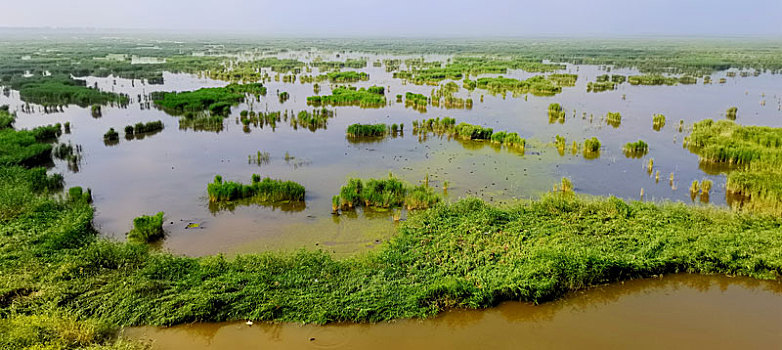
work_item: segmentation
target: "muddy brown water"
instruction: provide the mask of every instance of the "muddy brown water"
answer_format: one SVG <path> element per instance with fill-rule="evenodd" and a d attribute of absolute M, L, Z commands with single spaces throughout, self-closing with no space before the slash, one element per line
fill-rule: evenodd
<path fill-rule="evenodd" d="M 454 310 L 426 320 L 414 319 L 372 324 L 331 324 L 323 326 L 282 323 L 257 323 L 248 327 L 244 322 L 222 323 L 203 323 L 165 328 L 145 327 L 124 329 L 124 336 L 151 341 L 155 350 L 272 349 L 467 349 L 569 348 L 600 349 L 610 348 L 637 349 L 780 349 L 782 345 L 782 283 L 775 281 L 762 281 L 746 278 L 679 274 L 602 286 L 575 293 L 561 300 L 537 305 L 510 301 L 486 310 Z"/>

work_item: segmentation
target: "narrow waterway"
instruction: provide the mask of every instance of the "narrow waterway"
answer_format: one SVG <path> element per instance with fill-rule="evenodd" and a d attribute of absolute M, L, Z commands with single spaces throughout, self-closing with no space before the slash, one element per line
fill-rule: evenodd
<path fill-rule="evenodd" d="M 125 336 L 150 340 L 156 350 L 179 349 L 195 350 L 208 349 L 489 349 L 549 348 L 702 349 L 779 349 L 782 344 L 782 283 L 742 278 L 680 274 L 651 279 L 637 280 L 603 286 L 575 293 L 559 301 L 538 305 L 509 301 L 489 310 L 454 310 L 428 320 L 401 320 L 387 323 L 310 325 L 257 323 L 249 327 L 245 322 L 192 324 L 166 328 L 144 327 L 123 330 Z"/>

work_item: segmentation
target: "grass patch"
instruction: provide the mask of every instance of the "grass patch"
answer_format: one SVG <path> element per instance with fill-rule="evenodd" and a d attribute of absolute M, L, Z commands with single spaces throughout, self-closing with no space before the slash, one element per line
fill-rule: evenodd
<path fill-rule="evenodd" d="M 164 215 L 163 211 L 151 216 L 144 215 L 134 218 L 133 223 L 133 229 L 127 233 L 127 238 L 128 242 L 137 243 L 152 243 L 164 238 L 165 233 L 162 227 Z"/>
<path fill-rule="evenodd" d="M 260 175 L 253 174 L 251 184 L 247 185 L 231 181 L 224 181 L 220 175 L 215 176 L 214 182 L 208 185 L 207 190 L 210 202 L 222 202 L 231 201 L 248 198 L 252 198 L 260 202 L 267 202 L 272 203 L 286 201 L 303 201 L 305 197 L 305 190 L 303 186 L 292 181 L 274 180 L 268 177 L 261 179 Z"/>

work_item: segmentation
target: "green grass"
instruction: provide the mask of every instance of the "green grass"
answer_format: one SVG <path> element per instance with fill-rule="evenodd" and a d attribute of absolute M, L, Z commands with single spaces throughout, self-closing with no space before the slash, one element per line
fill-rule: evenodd
<path fill-rule="evenodd" d="M 654 114 L 653 117 L 653 128 L 655 131 L 659 131 L 664 127 L 666 123 L 666 119 L 664 115 L 660 114 Z"/>
<path fill-rule="evenodd" d="M 606 116 L 606 120 L 607 124 L 613 126 L 611 127 L 618 128 L 621 124 L 622 115 L 618 112 L 608 112 Z"/>
<path fill-rule="evenodd" d="M 405 206 L 409 209 L 423 209 L 431 207 L 440 201 L 440 197 L 430 188 L 424 185 L 418 186 L 410 186 L 392 175 L 386 178 L 363 180 L 351 177 L 340 190 L 339 195 L 332 198 L 333 203 L 336 207 L 345 210 L 361 206 L 383 208 L 393 208 Z"/>
<path fill-rule="evenodd" d="M 346 133 L 348 137 L 382 137 L 387 134 L 389 130 L 389 126 L 385 124 L 357 124 L 359 123 L 348 126 Z"/>
<path fill-rule="evenodd" d="M 352 83 L 362 81 L 369 81 L 369 76 L 366 72 L 346 71 L 342 72 L 332 72 L 319 76 L 319 80 L 327 80 L 333 83 Z"/>
<path fill-rule="evenodd" d="M 499 76 L 500 77 L 488 77 L 478 78 L 476 82 L 478 88 L 485 89 L 493 93 L 502 93 L 509 91 L 518 94 L 531 93 L 535 95 L 547 96 L 554 95 L 562 91 L 561 86 L 543 76 L 535 76 L 525 80 L 521 80 Z"/>
<path fill-rule="evenodd" d="M 176 92 L 152 92 L 151 97 L 155 105 L 170 114 L 175 115 L 181 115 L 187 112 L 196 113 L 206 111 L 216 115 L 228 115 L 230 112 L 230 107 L 235 104 L 244 101 L 246 94 L 255 95 L 257 96 L 266 94 L 266 89 L 261 83 L 252 83 L 248 84 L 230 84 L 224 87 L 206 88 L 202 88 L 194 91 Z"/>
<path fill-rule="evenodd" d="M 549 125 L 558 121 L 561 125 L 565 120 L 565 112 L 563 107 L 558 103 L 551 103 L 548 108 Z"/>
<path fill-rule="evenodd" d="M 53 106 L 73 104 L 85 107 L 96 104 L 101 104 L 116 103 L 122 105 L 128 104 L 129 99 L 126 95 L 122 95 L 109 92 L 104 92 L 97 89 L 86 86 L 86 81 L 74 79 L 65 75 L 58 75 L 56 76 L 49 76 L 19 77 L 10 81 L 10 84 L 13 89 L 19 90 L 20 97 L 24 102 L 34 103 L 46 106 Z"/>
<path fill-rule="evenodd" d="M 363 88 L 357 89 L 353 87 L 338 87 L 332 90 L 332 95 L 316 96 L 311 96 L 307 98 L 307 104 L 315 106 L 327 105 L 340 106 L 358 106 L 368 108 L 377 108 L 386 105 L 386 100 L 382 92 L 384 90 L 374 86 L 369 88 Z"/>
<path fill-rule="evenodd" d="M 164 238 L 165 233 L 162 227 L 164 215 L 163 211 L 151 216 L 144 215 L 134 218 L 132 230 L 127 233 L 127 238 L 128 242 L 137 243 L 152 243 Z"/>
<path fill-rule="evenodd" d="M 639 140 L 635 142 L 630 142 L 626 144 L 623 148 L 625 155 L 629 158 L 640 158 L 648 153 L 648 144 L 642 140 Z"/>
<path fill-rule="evenodd" d="M 737 202 L 741 208 L 777 214 L 782 213 L 782 187 L 779 180 L 782 176 L 782 154 L 779 150 L 782 145 L 782 128 L 751 126 L 742 126 L 730 120 L 705 120 L 694 124 L 691 134 L 685 138 L 685 145 L 692 152 L 698 154 L 701 162 L 729 165 L 733 169 L 728 173 L 727 190 L 731 195 L 744 199 Z"/>
<path fill-rule="evenodd" d="M 601 145 L 600 141 L 595 137 L 591 137 L 593 138 L 586 139 L 584 142 L 583 150 L 585 154 L 588 153 L 595 153 L 600 151 Z"/>
<path fill-rule="evenodd" d="M 275 180 L 268 177 L 261 179 L 260 175 L 253 174 L 251 184 L 247 185 L 231 181 L 224 181 L 220 175 L 216 176 L 213 183 L 208 184 L 207 189 L 210 202 L 222 202 L 231 201 L 248 198 L 253 198 L 261 202 L 273 203 L 287 201 L 303 201 L 305 197 L 305 190 L 303 186 L 297 183 L 290 181 Z"/>
<path fill-rule="evenodd" d="M 162 121 L 154 121 L 146 123 L 139 122 L 134 125 L 130 125 L 126 126 L 124 130 L 125 130 L 126 136 L 131 136 L 135 135 L 148 133 L 152 133 L 160 131 L 164 128 Z"/>
<path fill-rule="evenodd" d="M 656 74 L 647 74 L 645 75 L 641 75 L 631 76 L 627 77 L 629 83 L 633 85 L 674 85 L 678 83 L 680 79 L 673 77 L 667 77 L 662 75 Z"/>
<path fill-rule="evenodd" d="M 726 111 L 726 118 L 730 120 L 735 120 L 737 117 L 737 107 L 734 106 L 729 108 Z"/>
<path fill-rule="evenodd" d="M 0 130 L 6 129 L 8 128 L 12 128 L 16 118 L 16 115 L 9 112 L 8 105 L 0 106 Z"/>

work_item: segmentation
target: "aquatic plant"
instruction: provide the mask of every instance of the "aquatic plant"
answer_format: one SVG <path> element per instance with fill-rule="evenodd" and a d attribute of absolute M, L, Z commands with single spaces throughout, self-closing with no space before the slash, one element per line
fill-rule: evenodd
<path fill-rule="evenodd" d="M 622 117 L 620 113 L 618 112 L 608 112 L 606 116 L 606 120 L 607 124 L 613 126 L 611 127 L 617 128 L 620 126 Z"/>
<path fill-rule="evenodd" d="M 158 120 L 159 121 L 154 121 L 146 123 L 139 122 L 134 125 L 129 125 L 125 127 L 125 131 L 126 135 L 128 134 L 133 135 L 137 135 L 147 133 L 151 133 L 159 131 L 164 128 L 162 121 Z"/>
<path fill-rule="evenodd" d="M 152 216 L 143 215 L 139 217 L 134 218 L 133 223 L 133 228 L 128 232 L 126 237 L 129 243 L 152 243 L 165 237 L 165 233 L 162 227 L 164 214 L 163 212 L 159 212 Z"/>
<path fill-rule="evenodd" d="M 636 158 L 640 158 L 648 152 L 648 144 L 642 140 L 639 140 L 635 142 L 630 142 L 626 144 L 623 148 L 624 153 L 628 157 Z"/>
<path fill-rule="evenodd" d="M 584 144 L 583 150 L 585 154 L 588 153 L 595 153 L 600 151 L 601 145 L 600 141 L 595 137 L 591 137 L 593 138 L 585 139 Z"/>
<path fill-rule="evenodd" d="M 223 181 L 222 177 L 217 175 L 212 183 L 208 184 L 207 191 L 210 202 L 219 202 L 230 201 L 247 198 L 251 198 L 259 202 L 270 202 L 268 203 L 287 201 L 303 201 L 305 197 L 305 190 L 303 186 L 297 183 L 291 181 L 275 180 L 267 177 L 262 179 L 259 175 L 253 173 L 251 185 L 246 185 L 231 181 Z"/>
<path fill-rule="evenodd" d="M 566 138 L 558 134 L 556 135 L 555 136 L 555 140 L 554 145 L 558 150 L 560 154 L 560 155 L 564 155 L 564 151 L 566 146 Z"/>
<path fill-rule="evenodd" d="M 563 107 L 558 103 L 551 103 L 548 107 L 549 124 L 552 124 L 558 121 L 561 125 L 565 120 L 565 112 Z"/>
<path fill-rule="evenodd" d="M 349 137 L 380 137 L 385 136 L 389 129 L 386 124 L 360 124 L 356 123 L 358 124 L 353 124 L 348 127 L 346 132 Z"/>
<path fill-rule="evenodd" d="M 661 114 L 656 114 L 654 115 L 653 116 L 653 128 L 655 131 L 659 131 L 665 126 L 666 120 L 665 116 Z"/>
<path fill-rule="evenodd" d="M 627 76 L 628 82 L 632 85 L 675 85 L 680 81 L 676 78 L 672 77 L 667 77 L 662 75 L 656 74 L 648 74 L 644 75 Z"/>
<path fill-rule="evenodd" d="M 104 135 L 103 137 L 104 141 L 112 142 L 117 141 L 119 141 L 119 133 L 114 130 L 114 128 L 110 128 Z"/>
<path fill-rule="evenodd" d="M 333 89 L 331 95 L 317 96 L 311 96 L 307 98 L 307 104 L 317 106 L 323 105 L 346 106 L 358 106 L 368 108 L 375 108 L 385 106 L 386 100 L 383 94 L 378 93 L 378 89 L 364 88 L 359 89 L 347 87 L 338 87 Z"/>
<path fill-rule="evenodd" d="M 248 84 L 230 84 L 224 87 L 206 88 L 202 88 L 194 91 L 176 92 L 154 92 L 149 95 L 152 100 L 154 105 L 173 115 L 181 115 L 187 112 L 198 113 L 204 111 L 208 111 L 215 115 L 229 115 L 231 106 L 245 100 L 246 95 L 253 95 L 257 96 L 266 94 L 266 88 L 260 83 L 250 83 Z"/>
<path fill-rule="evenodd" d="M 726 112 L 726 118 L 730 120 L 735 120 L 737 116 L 737 107 L 733 106 L 733 107 L 728 108 Z"/>
<path fill-rule="evenodd" d="M 113 103 L 120 105 L 127 105 L 129 98 L 124 95 L 101 91 L 96 88 L 87 87 L 85 80 L 74 79 L 65 74 L 60 75 L 45 76 L 21 77 L 17 79 L 12 79 L 7 83 L 14 89 L 19 90 L 19 95 L 22 100 L 29 103 L 34 103 L 46 106 L 55 106 L 73 104 L 83 107 L 87 107 L 95 104 L 99 108 L 93 108 L 93 115 L 95 115 L 95 111 L 100 112 L 99 105 Z"/>
<path fill-rule="evenodd" d="M 457 125 L 453 128 L 455 135 L 463 139 L 472 140 L 490 140 L 493 132 L 493 128 L 487 128 L 462 122 Z"/>
<path fill-rule="evenodd" d="M 360 81 L 369 81 L 369 74 L 364 72 L 348 71 L 344 71 L 342 72 L 333 72 L 317 77 L 321 80 L 327 80 L 333 83 L 352 83 Z"/>
<path fill-rule="evenodd" d="M 355 178 L 350 178 L 347 182 L 340 190 L 339 195 L 332 198 L 332 202 L 339 202 L 339 207 L 344 210 L 353 208 L 359 206 L 385 208 L 392 208 L 405 206 L 408 210 L 417 209 L 423 209 L 428 208 L 440 201 L 440 197 L 434 193 L 433 189 L 424 184 L 412 187 L 404 183 L 390 174 L 388 178 L 362 180 Z"/>
<path fill-rule="evenodd" d="M 405 106 L 410 107 L 417 110 L 421 112 L 426 112 L 427 106 L 429 102 L 428 98 L 424 95 L 410 92 L 405 92 Z"/>

